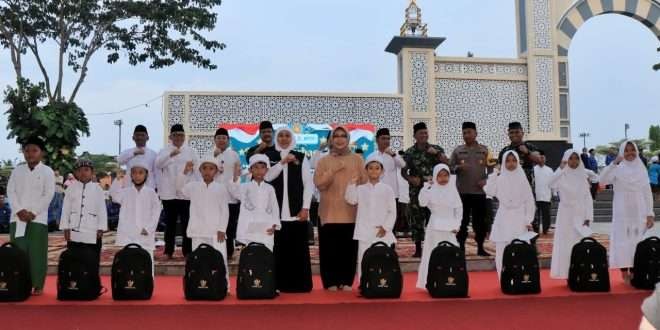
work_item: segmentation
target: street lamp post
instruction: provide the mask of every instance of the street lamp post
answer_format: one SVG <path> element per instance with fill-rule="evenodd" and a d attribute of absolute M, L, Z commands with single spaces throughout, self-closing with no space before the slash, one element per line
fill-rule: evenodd
<path fill-rule="evenodd" d="M 583 139 L 583 146 L 586 150 L 586 138 L 590 136 L 591 135 L 587 132 L 583 132 L 579 134 L 579 137 Z"/>
<path fill-rule="evenodd" d="M 122 130 L 121 128 L 123 124 L 123 121 L 120 119 L 114 121 L 114 125 L 118 126 L 119 131 L 118 140 L 118 156 L 121 152 L 121 138 Z"/>

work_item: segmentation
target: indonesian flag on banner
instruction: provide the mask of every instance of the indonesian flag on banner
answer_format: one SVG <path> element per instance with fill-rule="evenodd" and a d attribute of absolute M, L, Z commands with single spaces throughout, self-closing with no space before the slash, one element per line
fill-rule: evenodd
<path fill-rule="evenodd" d="M 249 123 L 247 124 L 220 124 L 218 128 L 223 128 L 227 129 L 230 137 L 235 139 L 243 143 L 248 143 L 254 140 L 258 137 L 259 133 L 259 123 Z"/>
<path fill-rule="evenodd" d="M 339 126 L 346 128 L 350 132 L 350 141 L 356 141 L 361 138 L 365 138 L 369 140 L 373 140 L 375 131 L 375 127 L 373 124 L 365 123 L 350 123 L 346 124 L 333 124 L 333 129 Z"/>
<path fill-rule="evenodd" d="M 324 131 L 331 130 L 339 126 L 346 128 L 349 132 L 351 141 L 356 141 L 363 137 L 369 140 L 373 140 L 375 131 L 375 127 L 373 124 L 365 123 L 351 123 L 347 124 L 303 124 L 312 131 Z M 218 127 L 227 129 L 231 138 L 233 138 L 243 143 L 248 143 L 258 138 L 259 132 L 259 123 L 243 123 L 241 124 L 219 124 Z M 287 125 L 285 124 L 273 124 L 274 128 L 278 128 Z"/>

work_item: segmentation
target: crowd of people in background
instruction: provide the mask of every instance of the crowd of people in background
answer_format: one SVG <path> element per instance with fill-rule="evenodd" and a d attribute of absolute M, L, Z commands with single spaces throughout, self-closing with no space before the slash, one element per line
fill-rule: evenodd
<path fill-rule="evenodd" d="M 260 142 L 247 151 L 248 171 L 243 171 L 238 154 L 231 148 L 228 131 L 222 127 L 214 133 L 214 147 L 200 155 L 187 144 L 184 127 L 178 123 L 170 128 L 168 145 L 158 152 L 147 147 L 149 136 L 145 125 L 136 126 L 133 133 L 135 146 L 121 152 L 116 161 L 127 170 L 110 173 L 96 173 L 90 160 L 79 159 L 73 172 L 65 178 L 41 163 L 45 143 L 36 138 L 23 142 L 24 163 L 14 169 L 7 190 L 13 212 L 9 210 L 4 194 L 0 194 L 0 217 L 10 217 L 10 237 L 26 249 L 36 270 L 33 281 L 37 295 L 43 287 L 48 227 L 51 222 L 58 223 L 69 244 L 87 244 L 101 251 L 101 233 L 116 226 L 107 218 L 118 217 L 117 244 L 137 243 L 154 253 L 155 233 L 162 213 L 164 221 L 164 252 L 155 258 L 172 259 L 177 248 L 177 235 L 181 235 L 181 253 L 185 256 L 201 244 L 209 244 L 223 253 L 226 262 L 232 259 L 237 244 L 262 243 L 275 253 L 278 289 L 284 292 L 309 292 L 312 288 L 309 244 L 315 241 L 313 226 L 318 227 L 320 270 L 324 288 L 331 290 L 351 290 L 360 257 L 370 244 L 380 241 L 392 246 L 407 231 L 415 245 L 414 257 L 422 259 L 421 275 L 431 249 L 441 241 L 451 241 L 465 251 L 470 224 L 479 256 L 490 256 L 483 244 L 488 240 L 495 242 L 496 265 L 500 271 L 502 250 L 512 240 L 532 231 L 544 235 L 551 227 L 550 209 L 553 202 L 559 200 L 553 250 L 552 275 L 557 278 L 566 278 L 570 248 L 580 237 L 575 224 L 588 227 L 593 220 L 592 200 L 602 186 L 614 185 L 614 209 L 610 264 L 627 276 L 635 245 L 654 221 L 652 190 L 658 200 L 660 168 L 657 155 L 648 164 L 634 143 L 628 141 L 607 156 L 604 169 L 599 167 L 594 150 L 566 151 L 558 169 L 547 166 L 545 152 L 526 140 L 521 123 L 511 122 L 507 129 L 510 142 L 497 156 L 479 141 L 476 123 L 464 122 L 461 128 L 463 142 L 448 155 L 441 146 L 430 143 L 428 127 L 422 122 L 413 125 L 414 145 L 398 153 L 392 149 L 390 131 L 386 128 L 377 129 L 375 136 L 377 150 L 366 159 L 351 147 L 350 132 L 342 126 L 335 127 L 311 158 L 296 150 L 295 134 L 287 126 L 276 130 L 266 120 L 259 125 Z M 533 244 L 535 235 L 527 235 Z"/>

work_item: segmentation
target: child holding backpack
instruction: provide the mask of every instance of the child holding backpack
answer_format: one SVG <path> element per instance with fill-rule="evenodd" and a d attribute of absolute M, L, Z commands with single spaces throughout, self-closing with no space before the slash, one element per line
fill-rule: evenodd
<path fill-rule="evenodd" d="M 240 193 L 241 207 L 237 230 L 237 240 L 247 245 L 252 242 L 264 244 L 269 250 L 273 251 L 274 243 L 274 232 L 280 228 L 280 214 L 276 194 L 274 188 L 269 184 L 265 182 L 265 176 L 270 166 L 270 162 L 268 157 L 262 154 L 257 154 L 250 157 L 249 164 L 249 169 L 251 176 L 251 181 L 240 185 Z"/>
<path fill-rule="evenodd" d="M 535 200 L 528 180 L 521 166 L 518 154 L 514 151 L 508 151 L 503 154 L 502 160 L 504 168 L 500 171 L 495 171 L 490 175 L 484 188 L 486 194 L 497 198 L 499 205 L 494 221 L 490 237 L 491 241 L 495 242 L 496 246 L 496 266 L 499 278 L 502 268 L 503 255 L 505 247 L 513 240 L 529 231 L 533 230 L 532 224 L 535 214 Z"/>
<path fill-rule="evenodd" d="M 593 203 L 587 174 L 577 151 L 570 149 L 565 152 L 560 166 L 549 181 L 550 187 L 558 192 L 561 198 L 558 209 L 553 246 L 551 266 L 551 277 L 557 279 L 568 279 L 572 247 L 582 238 L 578 229 L 580 225 L 588 226 L 593 217 Z"/>
<path fill-rule="evenodd" d="M 149 173 L 148 173 L 150 166 L 145 162 L 140 161 L 132 164 L 130 171 L 130 179 L 132 184 L 126 181 L 127 177 L 115 180 L 111 187 L 110 193 L 113 202 L 121 205 L 117 230 L 116 245 L 125 246 L 129 244 L 138 244 L 150 254 L 152 261 L 152 273 L 153 271 L 153 254 L 155 247 L 155 234 L 161 211 L 161 203 L 155 190 L 150 186 L 146 184 Z"/>
<path fill-rule="evenodd" d="M 64 236 L 67 243 L 67 248 L 80 247 L 85 247 L 93 249 L 98 260 L 100 258 L 101 240 L 104 231 L 107 230 L 107 213 L 105 199 L 105 195 L 100 185 L 92 181 L 93 171 L 93 165 L 91 161 L 83 159 L 79 159 L 76 163 L 74 173 L 77 179 L 66 189 L 59 228 L 64 231 Z"/>
<path fill-rule="evenodd" d="M 444 164 L 439 164 L 434 167 L 433 172 L 432 181 L 425 183 L 424 187 L 420 190 L 419 199 L 419 205 L 423 207 L 428 207 L 431 212 L 430 218 L 425 233 L 424 246 L 422 250 L 422 256 L 418 271 L 417 288 L 425 289 L 426 287 L 429 264 L 433 249 L 441 242 L 446 241 L 458 246 L 456 235 L 461 225 L 463 210 L 462 202 L 456 186 L 455 176 L 450 176 L 450 171 L 448 166 Z"/>
<path fill-rule="evenodd" d="M 345 197 L 346 202 L 352 205 L 358 205 L 357 209 L 356 224 L 353 238 L 358 241 L 357 269 L 358 279 L 361 275 L 361 264 L 364 253 L 373 243 L 379 242 L 383 242 L 389 245 L 394 245 L 396 241 L 393 230 L 397 215 L 396 208 L 396 201 L 394 193 L 389 185 L 380 182 L 383 172 L 384 167 L 382 157 L 372 154 L 367 160 L 365 166 L 368 178 L 368 182 L 359 186 L 357 185 L 359 178 L 354 177 L 351 182 L 347 187 Z"/>

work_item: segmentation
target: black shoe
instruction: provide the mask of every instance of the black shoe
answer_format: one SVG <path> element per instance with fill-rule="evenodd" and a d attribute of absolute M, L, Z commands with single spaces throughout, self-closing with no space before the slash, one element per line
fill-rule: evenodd
<path fill-rule="evenodd" d="M 422 242 L 415 242 L 415 246 L 416 248 L 414 255 L 413 253 L 413 258 L 421 258 L 422 252 Z"/>

